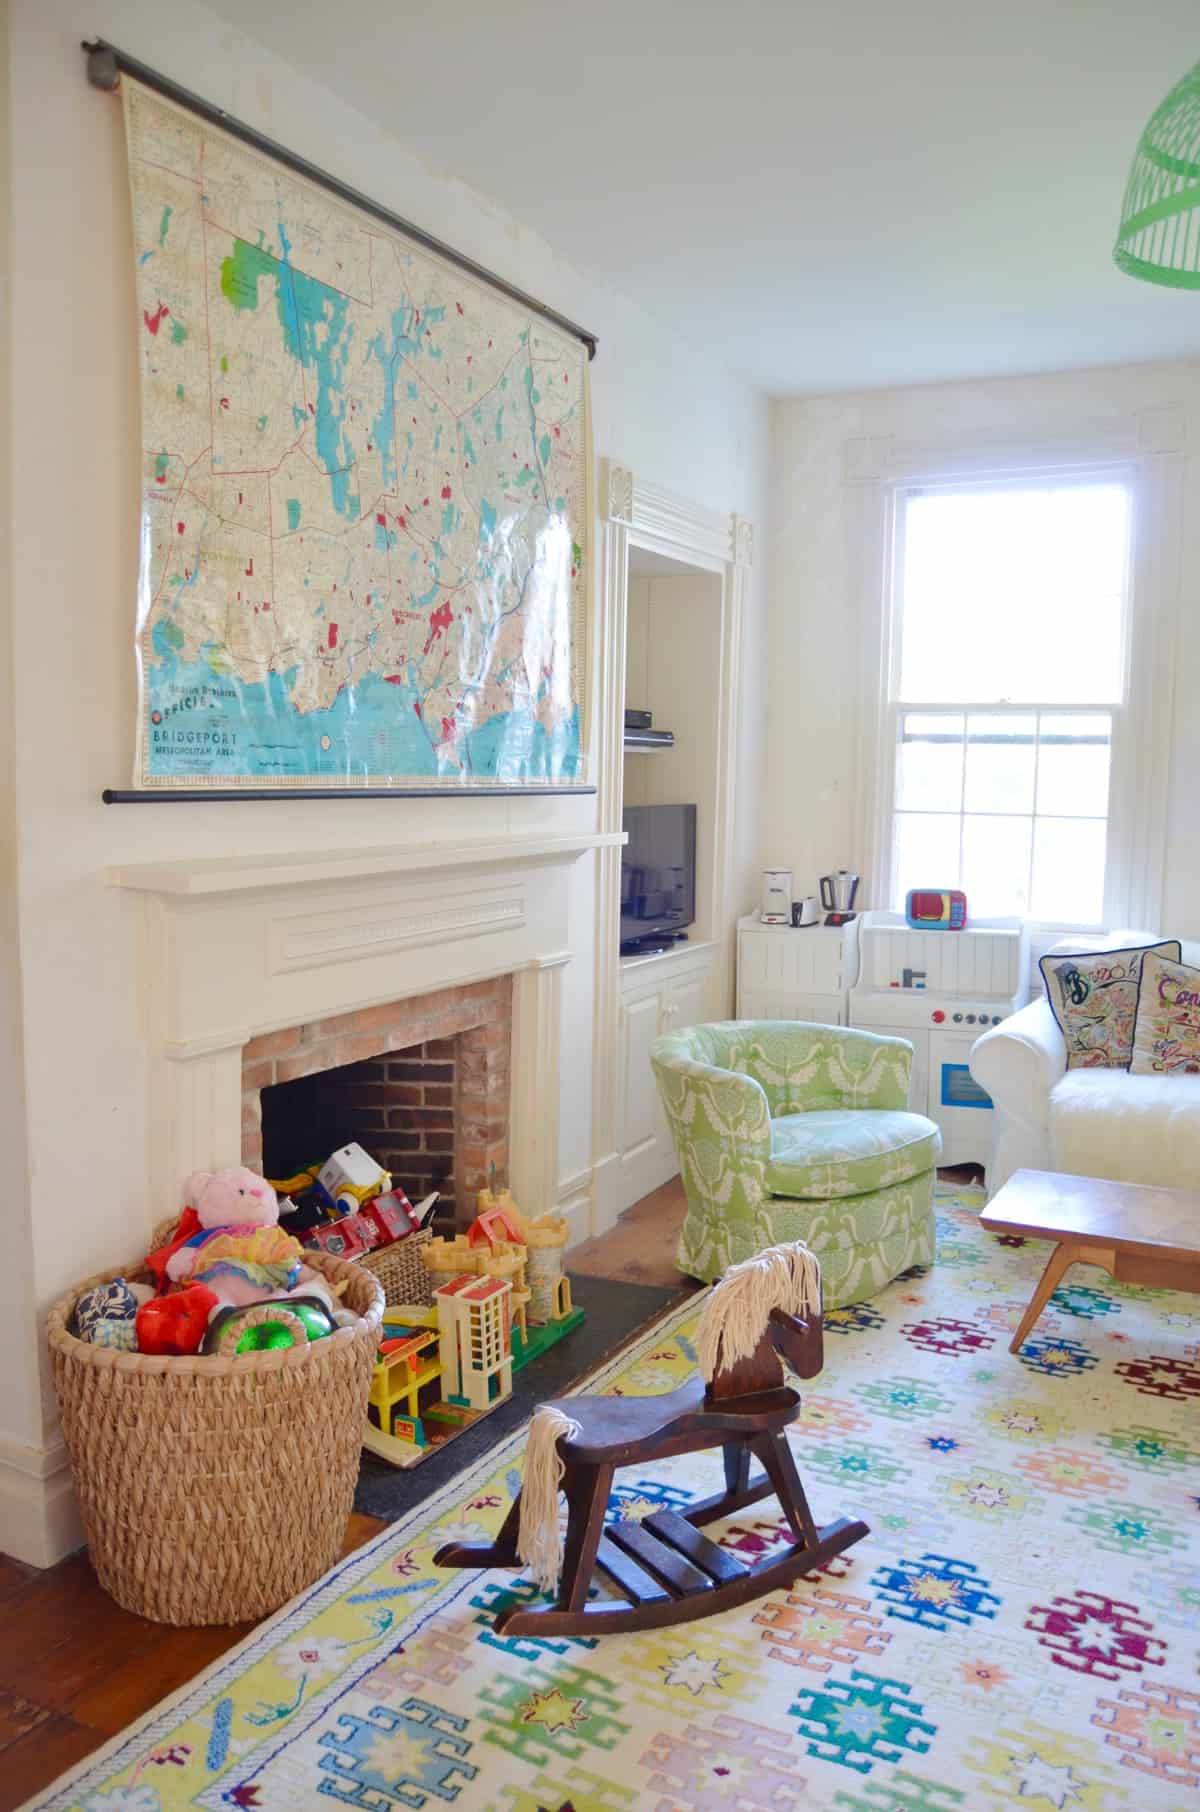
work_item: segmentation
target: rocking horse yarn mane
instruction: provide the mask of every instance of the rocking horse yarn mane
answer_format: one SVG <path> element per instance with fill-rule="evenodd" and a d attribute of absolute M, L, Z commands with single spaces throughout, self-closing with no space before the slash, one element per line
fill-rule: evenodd
<path fill-rule="evenodd" d="M 717 1373 L 753 1356 L 765 1332 L 773 1308 L 801 1318 L 821 1311 L 821 1279 L 819 1261 L 807 1247 L 798 1242 L 769 1249 L 731 1268 L 707 1296 L 697 1336 L 699 1374 L 710 1385 Z M 519 1558 L 543 1592 L 554 1591 L 562 1567 L 563 1539 L 559 1499 L 566 1466 L 557 1446 L 561 1438 L 578 1439 L 581 1425 L 555 1405 L 540 1405 L 533 1415 L 527 1439 L 516 1545 Z"/>
<path fill-rule="evenodd" d="M 706 1383 L 711 1383 L 719 1371 L 753 1356 L 774 1308 L 802 1318 L 821 1311 L 821 1273 L 818 1259 L 802 1242 L 774 1246 L 730 1268 L 708 1295 L 699 1326 L 697 1344 L 699 1372 Z"/>

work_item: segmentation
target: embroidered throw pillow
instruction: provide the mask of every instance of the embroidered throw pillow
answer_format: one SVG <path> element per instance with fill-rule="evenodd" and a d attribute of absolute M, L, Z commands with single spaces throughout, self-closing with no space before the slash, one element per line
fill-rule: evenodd
<path fill-rule="evenodd" d="M 1182 951 L 1177 939 L 1140 947 L 1044 956 L 1039 963 L 1052 1012 L 1066 1040 L 1067 1069 L 1090 1067 L 1127 1068 L 1132 1060 L 1142 962 L 1148 951 L 1178 962 Z"/>
<path fill-rule="evenodd" d="M 1137 1074 L 1200 1073 L 1200 968 L 1151 953 L 1143 961 L 1139 989 L 1131 1072 Z"/>

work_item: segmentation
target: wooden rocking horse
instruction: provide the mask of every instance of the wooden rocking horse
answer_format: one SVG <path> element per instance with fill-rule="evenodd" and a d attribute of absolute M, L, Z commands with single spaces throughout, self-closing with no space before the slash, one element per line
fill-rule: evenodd
<path fill-rule="evenodd" d="M 799 1416 L 800 1394 L 786 1383 L 780 1356 L 801 1379 L 814 1378 L 822 1369 L 823 1349 L 819 1267 L 806 1246 L 777 1246 L 731 1269 L 707 1297 L 698 1335 L 699 1375 L 667 1395 L 646 1398 L 575 1396 L 540 1405 L 530 1425 L 523 1486 L 491 1545 L 448 1544 L 436 1552 L 436 1566 L 527 1568 L 545 1592 L 558 1587 L 556 1602 L 541 1609 L 509 1608 L 496 1619 L 497 1634 L 549 1637 L 639 1630 L 692 1620 L 744 1604 L 815 1569 L 869 1533 L 866 1523 L 845 1518 L 816 1527 L 783 1430 Z M 662 1508 L 639 1522 L 604 1523 L 615 1469 L 715 1447 L 723 1449 L 725 1490 L 680 1512 Z M 757 1502 L 774 1491 L 795 1540 L 750 1567 L 700 1532 L 700 1526 Z M 588 1598 L 597 1569 L 620 1597 Z M 565 1551 L 559 1519 L 559 1490 L 567 1500 Z M 751 1479 L 752 1458 L 764 1469 Z"/>

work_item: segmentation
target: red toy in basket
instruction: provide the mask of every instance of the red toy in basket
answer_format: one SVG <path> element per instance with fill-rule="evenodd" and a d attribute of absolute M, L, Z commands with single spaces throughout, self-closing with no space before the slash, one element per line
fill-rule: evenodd
<path fill-rule="evenodd" d="M 355 1218 L 369 1222 L 379 1231 L 374 1245 L 383 1246 L 403 1238 L 420 1227 L 420 1217 L 402 1189 L 395 1188 L 388 1193 L 378 1196 L 365 1206 Z"/>
<path fill-rule="evenodd" d="M 309 1247 L 318 1249 L 333 1257 L 348 1258 L 359 1257 L 371 1248 L 363 1234 L 363 1218 L 361 1214 L 346 1215 L 335 1222 L 315 1228 L 306 1237 L 306 1243 Z"/>

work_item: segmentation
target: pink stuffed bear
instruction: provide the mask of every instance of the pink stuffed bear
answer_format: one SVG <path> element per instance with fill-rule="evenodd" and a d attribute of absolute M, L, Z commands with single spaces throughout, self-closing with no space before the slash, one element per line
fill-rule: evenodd
<path fill-rule="evenodd" d="M 201 1229 L 173 1251 L 165 1264 L 166 1278 L 182 1286 L 203 1283 L 217 1295 L 217 1307 L 239 1307 L 291 1294 L 318 1297 L 332 1312 L 337 1306 L 323 1278 L 302 1262 L 301 1243 L 278 1226 L 278 1199 L 266 1179 L 239 1165 L 214 1172 L 194 1172 L 186 1186 L 186 1200 L 195 1212 Z"/>

